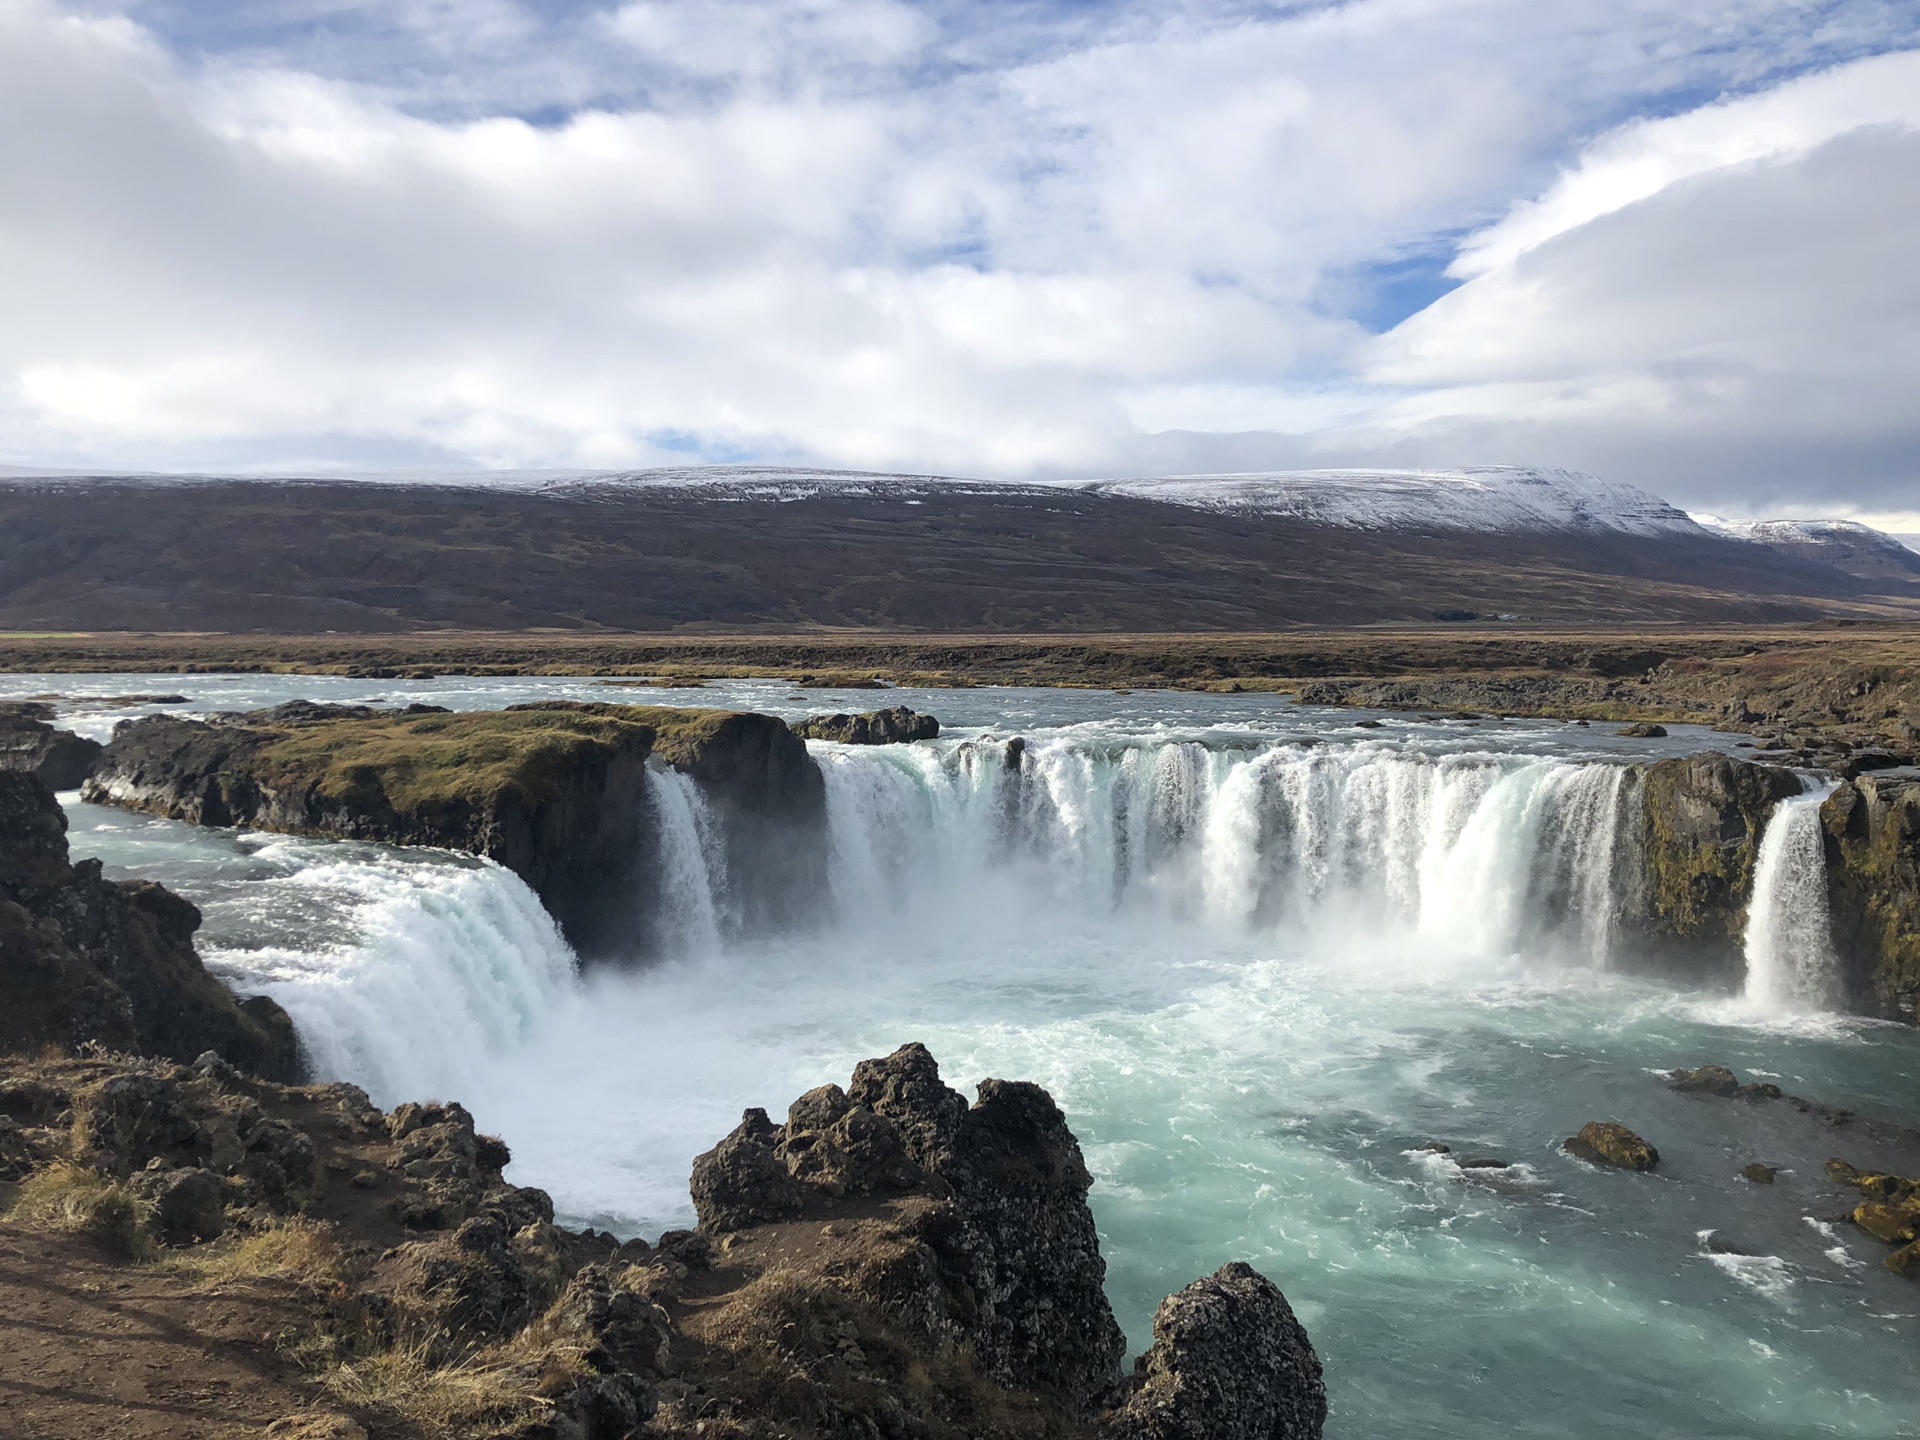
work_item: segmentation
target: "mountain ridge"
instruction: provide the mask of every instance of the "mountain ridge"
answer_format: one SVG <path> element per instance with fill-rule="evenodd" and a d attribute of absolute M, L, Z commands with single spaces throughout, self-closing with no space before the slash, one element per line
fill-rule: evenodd
<path fill-rule="evenodd" d="M 1787 552 L 1705 528 L 1646 492 L 1560 471 L 1312 472 L 1116 481 L 1002 482 L 749 467 L 671 471 L 414 479 L 44 477 L 0 482 L 0 630 L 399 632 L 423 628 L 669 631 L 813 626 L 950 632 L 1217 631 L 1436 621 L 1791 623 L 1835 615 L 1899 617 L 1920 608 L 1920 574 L 1849 572 L 1823 551 Z"/>

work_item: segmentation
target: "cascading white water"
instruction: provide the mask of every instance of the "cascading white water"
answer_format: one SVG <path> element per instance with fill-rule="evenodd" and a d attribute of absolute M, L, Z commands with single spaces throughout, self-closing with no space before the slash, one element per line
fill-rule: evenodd
<path fill-rule="evenodd" d="M 285 911 L 323 907 L 343 919 L 350 938 L 309 949 L 205 947 L 205 961 L 244 992 L 268 994 L 290 1013 L 316 1075 L 354 1079 L 380 1103 L 466 1093 L 488 1065 L 566 998 L 574 982 L 576 958 L 533 892 L 516 875 L 498 865 L 356 859 L 308 866 L 269 883 L 274 904 Z"/>
<path fill-rule="evenodd" d="M 715 954 L 720 949 L 727 919 L 727 881 L 723 842 L 703 796 L 692 778 L 663 764 L 649 764 L 645 778 L 657 823 L 659 864 L 657 910 L 654 919 L 656 943 L 663 955 Z"/>
<path fill-rule="evenodd" d="M 999 741 L 874 749 L 816 746 L 827 777 L 835 900 L 848 923 L 948 893 L 1103 915 L 1131 911 L 1219 927 L 1402 926 L 1432 952 L 1502 956 L 1542 943 L 1604 961 L 1615 929 L 1627 771 L 1618 765 L 1475 755 L 1434 758 L 1383 743 L 1347 747 L 1112 740 L 1066 733 L 1027 746 L 1012 762 Z"/>
<path fill-rule="evenodd" d="M 1747 973 L 1745 995 L 1752 1008 L 1783 1016 L 1833 1010 L 1840 1001 L 1838 963 L 1832 940 L 1820 806 L 1835 787 L 1832 783 L 1778 802 L 1768 819 L 1757 856 L 1745 946 Z"/>

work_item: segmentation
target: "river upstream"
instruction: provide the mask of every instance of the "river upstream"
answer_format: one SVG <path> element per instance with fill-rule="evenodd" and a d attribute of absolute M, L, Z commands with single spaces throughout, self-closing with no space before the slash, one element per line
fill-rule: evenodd
<path fill-rule="evenodd" d="M 795 693 L 785 682 L 719 682 L 688 691 L 624 690 L 586 679 L 360 681 L 320 677 L 9 676 L 0 698 L 59 693 L 64 723 L 102 739 L 132 708 L 98 709 L 86 699 L 162 687 L 188 698 L 169 713 L 255 708 L 291 698 L 481 708 L 555 697 L 758 709 L 788 717 L 901 702 L 940 716 L 940 740 L 892 747 L 811 746 L 828 780 L 831 896 L 808 934 L 740 935 L 700 794 L 672 771 L 651 775 L 667 873 L 663 959 L 584 974 L 530 890 L 500 867 L 442 853 L 194 828 L 67 800 L 74 853 L 178 889 L 203 907 L 202 954 L 240 990 L 268 992 L 293 1015 L 317 1071 L 364 1085 L 378 1102 L 457 1097 L 514 1149 L 510 1179 L 550 1190 L 563 1217 L 630 1235 L 690 1223 L 687 1169 L 752 1104 L 772 1109 L 911 1038 L 926 1042 L 960 1089 L 987 1075 L 1038 1080 L 1052 1091 L 1085 1146 L 1116 1312 L 1137 1350 L 1161 1296 L 1237 1257 L 1280 1282 L 1322 1353 L 1336 1437 L 1780 1437 L 1920 1435 L 1920 1287 L 1882 1270 L 1883 1248 L 1840 1220 L 1852 1200 L 1819 1170 L 1826 1155 L 1920 1172 L 1920 1145 L 1829 1126 L 1794 1109 L 1676 1094 L 1657 1072 L 1712 1061 L 1872 1119 L 1920 1124 L 1920 1032 L 1833 1013 L 1811 802 L 1784 801 L 1764 838 L 1744 984 L 1709 993 L 1646 977 L 1618 923 L 1633 866 L 1623 763 L 1729 745 L 1733 738 L 1680 727 L 1663 742 L 1543 721 L 1451 722 L 1300 708 L 1273 696 L 999 690 Z M 1641 1176 L 1581 1166 L 1558 1143 L 1590 1119 L 1622 1120 L 1660 1147 L 1661 1167 Z M 1753 1160 L 1779 1167 L 1771 1187 L 1739 1177 Z"/>

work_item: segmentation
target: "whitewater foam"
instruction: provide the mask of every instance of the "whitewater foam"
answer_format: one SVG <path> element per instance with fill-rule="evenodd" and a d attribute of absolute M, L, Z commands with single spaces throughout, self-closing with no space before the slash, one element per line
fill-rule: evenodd
<path fill-rule="evenodd" d="M 568 997 L 574 982 L 576 959 L 534 893 L 514 874 L 495 864 L 359 859 L 303 867 L 277 882 L 281 904 L 305 901 L 330 908 L 353 938 L 305 949 L 272 946 L 244 949 L 205 946 L 205 962 L 245 992 L 268 994 L 293 1016 L 308 1063 L 319 1076 L 354 1080 L 382 1105 L 426 1097 L 456 1098 Z"/>
<path fill-rule="evenodd" d="M 1487 755 L 1433 756 L 1382 741 L 1334 748 L 1281 742 L 1208 744 L 1185 738 L 1066 734 L 1036 738 L 1015 749 L 993 737 L 871 750 L 815 743 L 827 780 L 834 893 L 846 924 L 915 906 L 967 906 L 969 897 L 994 891 L 1001 903 L 1096 916 L 1124 913 L 1224 930 L 1318 929 L 1330 933 L 1398 926 L 1440 958 L 1508 957 L 1545 947 L 1603 964 L 1612 945 L 1624 857 L 1625 771 L 1618 765 Z"/>
<path fill-rule="evenodd" d="M 1820 807 L 1836 785 L 1824 781 L 1807 792 L 1778 801 L 1765 826 L 1756 860 L 1745 945 L 1747 969 L 1745 999 L 1755 1011 L 1779 1017 L 1831 1012 L 1840 1002 L 1839 966 L 1832 941 Z"/>

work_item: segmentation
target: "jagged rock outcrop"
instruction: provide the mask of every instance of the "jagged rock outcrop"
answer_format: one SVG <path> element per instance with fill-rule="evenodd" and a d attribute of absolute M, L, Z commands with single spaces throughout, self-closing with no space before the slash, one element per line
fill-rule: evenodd
<path fill-rule="evenodd" d="M 197 721 L 154 715 L 120 725 L 83 792 L 88 799 L 208 825 L 229 825 L 465 850 L 497 861 L 525 879 L 583 955 L 630 955 L 646 949 L 659 875 L 647 766 L 666 766 L 691 776 L 717 819 L 742 923 L 771 928 L 807 918 L 824 890 L 824 782 L 800 740 L 777 718 L 747 713 L 547 702 L 488 712 L 449 713 L 432 706 L 387 711 L 295 701 L 267 710 Z"/>
<path fill-rule="evenodd" d="M 97 762 L 104 748 L 97 742 L 51 725 L 53 707 L 37 702 L 0 702 L 0 769 L 32 774 L 54 790 L 67 790 L 81 785 Z"/>
<path fill-rule="evenodd" d="M 1846 987 L 1857 1007 L 1885 1018 L 1920 1024 L 1920 779 L 1864 773 L 1839 785 L 1821 806 L 1828 866 L 1828 896 L 1836 951 L 1841 960 Z"/>
<path fill-rule="evenodd" d="M 1105 1267 L 1086 1197 L 1092 1182 L 1065 1119 L 1043 1089 L 1027 1082 L 983 1081 L 973 1107 L 941 1081 L 934 1058 L 917 1043 L 857 1066 L 848 1092 L 827 1086 L 795 1101 L 786 1125 L 775 1127 L 762 1110 L 750 1110 L 734 1132 L 695 1162 L 692 1190 L 702 1229 L 718 1234 L 801 1217 L 844 1195 L 915 1193 L 937 1202 L 916 1212 L 915 1229 L 931 1260 L 922 1291 L 905 1301 L 931 1328 L 972 1345 L 985 1371 L 1006 1383 L 1060 1392 L 1076 1409 L 1087 1410 L 1116 1383 L 1124 1341 L 1103 1291 Z"/>
<path fill-rule="evenodd" d="M 90 1041 L 117 1049 L 186 1061 L 210 1049 L 234 1065 L 271 1077 L 293 1079 L 300 1065 L 292 1023 L 278 1005 L 263 996 L 239 999 L 204 968 L 191 942 L 201 918 L 193 904 L 148 881 L 109 882 L 95 859 L 69 864 L 65 817 L 52 791 L 30 774 L 0 771 L 0 1048 L 15 1049 L 51 1044 L 69 1048 Z"/>
<path fill-rule="evenodd" d="M 1154 1343 L 1136 1364 L 1136 1389 L 1101 1427 L 1102 1440 L 1317 1440 L 1328 1413 L 1321 1365 L 1305 1332 L 1279 1289 L 1249 1266 L 1236 1261 L 1162 1301 L 1154 1321 Z"/>
<path fill-rule="evenodd" d="M 1154 1346 L 1129 1382 L 1120 1375 L 1121 1338 L 1105 1300 L 1079 1148 L 1045 1091 L 1019 1082 L 988 1082 L 973 1107 L 942 1083 L 926 1050 L 914 1045 L 860 1066 L 851 1085 L 809 1091 L 776 1128 L 759 1113 L 695 1166 L 702 1231 L 669 1231 L 654 1244 L 557 1226 L 546 1194 L 503 1181 L 508 1152 L 455 1103 L 403 1104 L 383 1114 L 353 1085 L 286 1086 L 241 1075 L 212 1055 L 188 1066 L 107 1054 L 58 1060 L 0 1055 L 0 1175 L 78 1198 L 49 1212 L 61 1225 L 83 1204 L 112 1215 L 127 1249 L 215 1250 L 224 1294 L 244 1302 L 252 1263 L 310 1308 L 305 1328 L 280 1337 L 319 1371 L 354 1422 L 377 1434 L 428 1431 L 468 1440 L 679 1440 L 778 1435 L 794 1440 L 1175 1440 L 1317 1440 L 1326 1405 L 1317 1358 L 1280 1292 L 1245 1265 L 1230 1265 L 1162 1306 Z M 352 1376 L 392 1372 L 410 1380 L 357 1391 Z M 800 1207 L 756 1199 L 768 1186 Z"/>
<path fill-rule="evenodd" d="M 839 713 L 790 722 L 794 733 L 804 738 L 857 745 L 880 745 L 936 738 L 940 732 L 940 722 L 933 716 L 920 714 L 905 706 L 896 707 L 857 714 Z"/>
<path fill-rule="evenodd" d="M 1743 941 L 1761 835 L 1776 803 L 1802 791 L 1798 777 L 1789 769 L 1708 753 L 1647 764 L 1639 773 L 1641 820 L 1637 854 L 1640 870 L 1627 919 L 1654 950 L 1691 973 L 1735 979 L 1744 973 Z"/>

